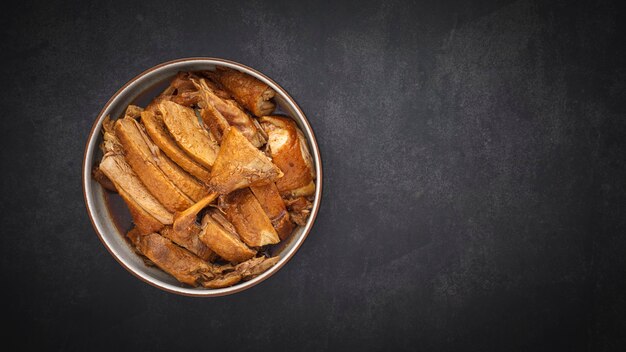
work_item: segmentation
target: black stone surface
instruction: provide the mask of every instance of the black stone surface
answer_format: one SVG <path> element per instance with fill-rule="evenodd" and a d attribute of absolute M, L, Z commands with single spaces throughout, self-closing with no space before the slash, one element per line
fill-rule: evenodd
<path fill-rule="evenodd" d="M 441 0 L 416 2 L 232 2 L 112 1 L 36 4 L 23 0 L 4 7 L 0 16 L 3 91 L 0 95 L 2 187 L 0 253 L 5 343 L 17 342 L 20 349 L 77 351 L 242 350 L 621 351 L 626 349 L 626 161 L 626 60 L 624 18 L 616 1 L 457 1 Z M 291 262 L 263 284 L 233 296 L 206 299 L 185 297 L 163 292 L 136 279 L 114 260 L 99 241 L 86 214 L 81 185 L 81 165 L 85 142 L 94 118 L 111 95 L 136 74 L 162 61 L 191 56 L 210 56 L 231 59 L 259 69 L 285 87 L 301 105 L 317 134 L 325 171 L 323 204 L 313 231 Z"/>

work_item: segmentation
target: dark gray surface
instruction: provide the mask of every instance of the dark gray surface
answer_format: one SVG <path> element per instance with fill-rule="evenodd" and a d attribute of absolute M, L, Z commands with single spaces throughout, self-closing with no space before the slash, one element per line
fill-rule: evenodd
<path fill-rule="evenodd" d="M 626 210 L 626 124 L 624 22 L 615 3 L 605 2 L 480 1 L 442 1 L 329 4 L 198 2 L 194 5 L 162 1 L 34 6 L 22 0 L 0 14 L 2 34 L 2 177 L 1 280 L 7 336 L 25 348 L 40 346 L 47 350 L 258 350 L 417 350 L 458 351 L 625 350 Z M 246 292 L 222 298 L 203 299 L 178 296 L 160 291 L 131 276 L 108 254 L 91 227 L 83 203 L 80 175 L 84 144 L 94 118 L 111 95 L 130 78 L 157 63 L 190 55 L 228 58 L 256 68 L 284 86 L 302 106 L 318 137 L 325 170 L 323 203 L 313 231 L 293 260 L 272 278 Z"/>

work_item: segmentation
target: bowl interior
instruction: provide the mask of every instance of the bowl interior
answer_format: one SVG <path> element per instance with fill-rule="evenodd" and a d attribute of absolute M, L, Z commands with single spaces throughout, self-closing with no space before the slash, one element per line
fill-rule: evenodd
<path fill-rule="evenodd" d="M 321 171 L 318 148 L 312 131 L 304 115 L 290 96 L 278 85 L 261 74 L 247 67 L 233 62 L 216 59 L 186 59 L 163 64 L 145 72 L 129 82 L 112 97 L 98 117 L 87 144 L 83 169 L 83 183 L 88 211 L 95 229 L 107 249 L 130 272 L 141 279 L 164 290 L 181 294 L 195 296 L 215 296 L 237 292 L 252 286 L 270 276 L 289 260 L 303 241 L 310 230 L 319 205 L 321 193 Z M 303 132 L 308 142 L 316 171 L 316 192 L 311 213 L 305 226 L 298 227 L 288 240 L 282 242 L 272 249 L 272 254 L 282 257 L 276 265 L 254 279 L 230 287 L 218 289 L 193 288 L 179 282 L 173 277 L 154 267 L 146 266 L 141 257 L 135 253 L 125 238 L 125 234 L 132 226 L 130 214 L 126 206 L 119 196 L 106 191 L 91 176 L 91 169 L 103 158 L 99 146 L 102 142 L 101 128 L 103 119 L 108 115 L 115 119 L 122 115 L 129 103 L 144 107 L 156 96 L 165 89 L 173 77 L 180 71 L 214 70 L 216 65 L 231 67 L 255 76 L 274 88 L 277 93 L 275 99 L 277 106 L 276 112 L 291 116 Z"/>

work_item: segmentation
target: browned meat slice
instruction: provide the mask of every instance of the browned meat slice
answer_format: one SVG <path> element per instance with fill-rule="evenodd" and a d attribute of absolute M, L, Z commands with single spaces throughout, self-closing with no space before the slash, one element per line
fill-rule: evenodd
<path fill-rule="evenodd" d="M 210 172 L 205 168 L 191 158 L 181 149 L 173 138 L 168 132 L 161 115 L 158 115 L 151 111 L 144 111 L 141 115 L 141 120 L 146 129 L 147 134 L 148 134 L 153 142 L 172 160 L 183 169 L 200 180 L 206 182 L 210 176 Z"/>
<path fill-rule="evenodd" d="M 174 216 L 173 225 L 173 230 L 182 234 L 179 236 L 183 236 L 189 232 L 198 232 L 201 230 L 197 224 L 197 214 L 205 208 L 217 198 L 217 193 L 211 193 L 190 207 L 185 210 L 181 212 L 176 212 Z"/>
<path fill-rule="evenodd" d="M 217 266 L 206 262 L 194 254 L 181 247 L 178 246 L 168 239 L 156 233 L 144 235 L 140 235 L 132 231 L 127 234 L 129 238 L 138 251 L 148 258 L 157 266 L 164 271 L 175 277 L 178 281 L 192 286 L 207 285 L 212 281 L 216 279 L 226 285 L 231 285 L 239 281 L 225 282 L 224 276 L 228 275 L 227 271 L 233 271 L 232 266 Z M 239 273 L 235 275 L 240 277 Z"/>
<path fill-rule="evenodd" d="M 256 186 L 251 186 L 250 189 L 271 221 L 280 239 L 285 240 L 290 235 L 293 230 L 293 224 L 291 220 L 284 201 L 281 197 L 274 181 L 266 185 Z"/>
<path fill-rule="evenodd" d="M 304 226 L 312 208 L 312 203 L 304 197 L 299 197 L 294 199 L 290 199 L 286 201 L 287 208 L 289 211 L 291 219 L 298 225 Z"/>
<path fill-rule="evenodd" d="M 97 181 L 102 187 L 109 191 L 113 192 L 117 192 L 115 186 L 109 178 L 100 170 L 98 166 L 95 166 L 92 170 L 92 175 L 93 179 Z"/>
<path fill-rule="evenodd" d="M 190 157 L 206 168 L 211 168 L 216 158 L 219 147 L 217 143 L 207 130 L 201 126 L 193 109 L 180 105 L 170 101 L 165 100 L 158 103 L 158 109 L 161 113 L 166 127 L 177 143 Z"/>
<path fill-rule="evenodd" d="M 270 161 L 266 155 L 256 148 L 235 128 L 229 128 L 223 140 L 211 174 L 209 185 L 211 187 L 221 194 L 226 194 L 234 190 L 243 188 L 253 185 L 262 184 L 276 180 L 282 176 L 282 172 Z"/>
<path fill-rule="evenodd" d="M 273 266 L 279 261 L 280 257 L 273 257 L 269 258 L 265 257 L 255 257 L 239 264 L 235 265 L 235 270 L 241 274 L 243 280 L 248 280 L 253 278 L 264 272 L 268 269 Z"/>
<path fill-rule="evenodd" d="M 143 235 L 135 228 L 128 232 L 127 236 L 139 254 L 145 256 L 149 261 L 150 265 L 155 265 L 176 278 L 180 282 L 193 286 L 202 286 L 208 288 L 218 288 L 231 286 L 242 280 L 248 280 L 262 273 L 277 263 L 280 258 L 276 257 L 271 258 L 261 257 L 252 258 L 234 266 L 229 264 L 219 265 L 208 263 L 199 257 L 183 248 L 178 246 L 168 239 L 156 233 Z"/>
<path fill-rule="evenodd" d="M 268 138 L 267 151 L 272 158 L 273 163 L 277 165 L 285 175 L 275 182 L 280 192 L 283 197 L 289 197 L 308 196 L 313 194 L 315 190 L 315 185 L 313 181 L 315 176 L 311 157 L 307 148 L 306 141 L 302 133 L 297 127 L 294 121 L 286 117 L 272 116 L 265 116 L 260 119 L 262 126 L 268 134 Z"/>
<path fill-rule="evenodd" d="M 229 91 L 234 98 L 243 106 L 257 116 L 264 116 L 269 114 L 274 110 L 275 105 L 271 100 L 275 95 L 275 91 L 266 84 L 256 78 L 242 72 L 228 68 L 219 68 L 215 71 L 206 73 L 210 78 L 218 82 Z"/>
<path fill-rule="evenodd" d="M 190 107 L 197 104 L 198 98 L 197 92 L 196 88 L 190 80 L 190 73 L 186 72 L 179 72 L 175 78 L 171 82 L 169 87 L 162 94 L 162 96 L 166 95 L 170 97 L 168 99 L 178 104 Z"/>
<path fill-rule="evenodd" d="M 235 191 L 221 198 L 220 206 L 225 213 L 226 217 L 234 226 L 241 239 L 250 247 L 260 247 L 265 245 L 278 243 L 280 240 L 269 218 L 249 188 L 239 190 Z"/>
<path fill-rule="evenodd" d="M 115 127 L 115 131 L 124 149 L 126 159 L 132 168 L 149 191 L 153 195 L 170 211 L 178 211 L 186 209 L 193 204 L 193 201 L 180 190 L 164 173 L 159 167 L 155 151 L 150 148 L 140 130 L 137 121 L 131 118 L 126 117 L 116 121 Z"/>
<path fill-rule="evenodd" d="M 199 98 L 199 104 L 202 109 L 201 114 L 202 119 L 219 142 L 228 126 L 234 126 L 256 147 L 261 147 L 266 141 L 264 133 L 247 113 L 241 109 L 235 101 L 228 99 L 224 99 L 217 95 L 209 85 L 207 80 L 203 78 L 191 78 L 191 80 L 198 90 Z"/>
<path fill-rule="evenodd" d="M 143 235 L 161 230 L 165 225 L 158 220 L 151 214 L 140 206 L 127 192 L 120 188 L 119 194 L 127 206 L 130 212 L 133 223 L 138 231 Z"/>
<path fill-rule="evenodd" d="M 210 209 L 207 214 L 203 217 L 202 222 L 203 229 L 198 238 L 222 258 L 233 263 L 238 263 L 252 258 L 257 252 L 249 248 L 241 240 L 235 229 L 221 214 L 217 209 Z"/>
<path fill-rule="evenodd" d="M 167 226 L 159 230 L 160 234 L 180 246 L 185 248 L 196 255 L 203 260 L 211 262 L 217 258 L 216 254 L 205 245 L 198 237 L 201 229 L 198 227 L 197 231 L 190 231 L 182 233 L 177 231 L 174 231 L 172 227 Z"/>
<path fill-rule="evenodd" d="M 155 159 L 159 166 L 164 173 L 173 183 L 179 189 L 193 201 L 198 201 L 207 195 L 208 195 L 209 191 L 206 185 L 198 181 L 197 179 L 186 172 L 165 155 L 159 151 L 155 157 Z"/>
<path fill-rule="evenodd" d="M 109 156 L 104 156 L 100 164 L 100 168 L 115 185 L 119 193 L 121 189 L 140 206 L 163 224 L 172 224 L 173 220 L 173 214 L 162 205 L 146 188 L 121 155 L 111 155 Z"/>
<path fill-rule="evenodd" d="M 178 72 L 176 76 L 172 80 L 167 88 L 151 101 L 146 108 L 146 111 L 156 112 L 157 110 L 158 103 L 164 100 L 168 100 L 184 106 L 191 107 L 197 104 L 198 99 L 197 90 L 189 78 L 193 75 L 188 72 Z"/>
<path fill-rule="evenodd" d="M 139 208 L 143 210 L 161 223 L 165 225 L 173 223 L 173 214 L 166 209 L 147 189 L 126 161 L 123 155 L 123 149 L 115 134 L 113 126 L 115 124 L 107 117 L 104 122 L 104 141 L 102 145 L 104 155 L 100 163 L 99 168 L 115 186 L 115 187 L 125 199 L 131 210 L 135 209 L 135 213 L 140 214 Z M 129 200 L 134 201 L 129 204 Z"/>
<path fill-rule="evenodd" d="M 139 145 L 145 154 L 152 157 L 151 162 L 154 162 L 163 172 L 168 179 L 179 189 L 186 195 L 194 201 L 197 201 L 208 194 L 208 188 L 180 167 L 164 154 L 154 142 L 149 137 L 144 126 L 137 122 L 144 110 L 131 104 L 126 111 L 126 115 L 122 121 L 132 121 L 136 128 L 136 132 L 132 127 L 130 122 L 125 123 L 129 127 L 124 129 L 127 133 L 123 134 L 125 138 L 118 136 L 124 146 L 124 140 L 134 140 L 136 145 Z"/>

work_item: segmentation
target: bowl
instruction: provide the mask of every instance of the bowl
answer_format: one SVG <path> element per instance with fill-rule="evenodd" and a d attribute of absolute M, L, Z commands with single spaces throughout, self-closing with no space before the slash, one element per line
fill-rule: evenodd
<path fill-rule="evenodd" d="M 168 292 L 189 296 L 204 297 L 228 295 L 248 289 L 267 279 L 283 267 L 295 254 L 310 232 L 320 206 L 322 190 L 322 167 L 320 154 L 314 133 L 305 115 L 288 92 L 270 78 L 254 69 L 239 63 L 218 58 L 194 57 L 169 61 L 150 68 L 133 78 L 117 91 L 104 106 L 96 118 L 86 143 L 83 162 L 82 177 L 84 196 L 87 211 L 96 233 L 104 246 L 119 263 L 123 267 L 136 277 L 151 285 Z M 305 135 L 315 168 L 316 178 L 316 188 L 311 212 L 305 225 L 297 228 L 291 236 L 274 255 L 278 255 L 280 259 L 275 265 L 255 278 L 229 287 L 217 289 L 196 288 L 180 283 L 173 277 L 157 268 L 145 265 L 143 260 L 132 248 L 126 239 L 125 234 L 131 227 L 130 213 L 118 196 L 109 194 L 91 175 L 92 167 L 101 160 L 102 153 L 99 147 L 102 140 L 102 122 L 108 114 L 113 120 L 122 115 L 129 103 L 144 106 L 164 89 L 172 78 L 180 71 L 190 71 L 213 70 L 217 66 L 223 66 L 238 70 L 253 76 L 267 84 L 276 91 L 275 101 L 278 110 L 292 117 Z"/>

